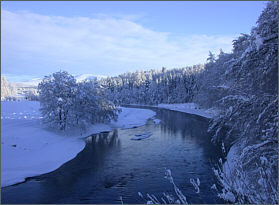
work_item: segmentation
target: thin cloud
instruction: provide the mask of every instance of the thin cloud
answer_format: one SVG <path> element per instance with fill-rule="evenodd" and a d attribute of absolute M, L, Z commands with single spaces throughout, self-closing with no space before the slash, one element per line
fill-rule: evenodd
<path fill-rule="evenodd" d="M 90 18 L 86 17 L 79 17 L 45 16 L 27 12 L 20 12 L 16 13 L 6 10 L 2 10 L 2 73 L 17 75 L 43 75 L 63 69 L 75 74 L 88 73 L 107 75 L 113 75 L 128 71 L 139 69 L 159 68 L 165 66 L 169 68 L 204 63 L 209 51 L 218 52 L 221 47 L 226 53 L 232 49 L 232 41 L 236 35 L 226 36 L 210 36 L 206 35 L 176 36 L 170 32 L 157 32 L 146 28 L 130 19 L 124 18 L 115 18 L 106 16 Z"/>

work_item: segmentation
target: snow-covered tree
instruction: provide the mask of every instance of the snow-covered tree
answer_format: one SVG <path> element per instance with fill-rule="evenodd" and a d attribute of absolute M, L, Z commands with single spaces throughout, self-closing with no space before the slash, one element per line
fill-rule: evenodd
<path fill-rule="evenodd" d="M 266 7 L 257 21 L 257 26 L 251 30 L 251 34 L 243 34 L 233 42 L 233 52 L 230 54 L 224 54 L 214 61 L 205 65 L 205 69 L 198 78 L 200 89 L 194 100 L 203 106 L 208 107 L 215 105 L 223 112 L 217 117 L 212 120 L 209 129 L 213 136 L 213 140 L 218 143 L 223 142 L 227 150 L 229 150 L 229 156 L 217 173 L 218 178 L 223 186 L 221 197 L 232 202 L 245 203 L 278 203 L 278 2 L 268 2 Z"/>
<path fill-rule="evenodd" d="M 215 55 L 210 51 L 209 50 L 209 55 L 207 59 L 208 62 L 210 63 L 214 63 L 215 61 Z"/>
<path fill-rule="evenodd" d="M 16 89 L 13 85 L 6 80 L 5 76 L 1 76 L 1 100 L 2 100 L 15 97 L 16 93 L 17 95 Z"/>
<path fill-rule="evenodd" d="M 77 92 L 74 101 L 74 107 L 73 118 L 75 122 L 78 127 L 85 128 L 89 125 L 101 122 L 108 122 L 111 120 L 117 120 L 117 114 L 118 110 L 113 103 L 106 99 L 101 89 L 97 84 L 96 81 L 88 81 L 86 82 L 82 82 L 77 85 Z"/>
<path fill-rule="evenodd" d="M 62 130 L 63 130 L 72 125 L 72 119 L 69 119 L 70 116 L 73 115 L 73 111 L 74 99 L 76 95 L 77 90 L 77 86 L 75 78 L 66 72 L 65 71 L 62 71 L 51 74 L 53 75 L 46 76 L 38 86 L 38 90 L 39 94 L 41 108 L 40 108 L 44 121 L 52 127 L 57 127 Z"/>
<path fill-rule="evenodd" d="M 109 121 L 117 118 L 117 110 L 113 103 L 107 100 L 102 93 L 95 80 L 77 83 L 73 76 L 64 71 L 61 71 L 45 77 L 38 87 L 42 115 L 45 122 L 52 127 L 58 128 L 62 130 L 77 127 L 84 129 L 91 124 Z"/>

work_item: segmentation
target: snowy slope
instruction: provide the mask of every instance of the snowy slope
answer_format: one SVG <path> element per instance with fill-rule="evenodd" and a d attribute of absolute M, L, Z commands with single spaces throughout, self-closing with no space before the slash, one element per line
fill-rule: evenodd
<path fill-rule="evenodd" d="M 123 112 L 119 114 L 118 121 L 111 124 L 100 124 L 94 125 L 85 133 L 80 134 L 79 132 L 64 133 L 55 132 L 45 128 L 41 123 L 39 108 L 39 103 L 32 101 L 2 101 L 1 104 L 1 184 L 2 187 L 25 181 L 25 177 L 29 177 L 38 175 L 52 171 L 56 169 L 66 162 L 74 158 L 84 147 L 86 143 L 80 138 L 82 138 L 94 133 L 98 133 L 104 131 L 109 131 L 116 127 L 127 128 L 144 125 L 147 119 L 154 116 L 155 112 L 145 109 L 123 108 Z"/>
<path fill-rule="evenodd" d="M 15 87 L 19 88 L 23 88 L 30 87 L 36 88 L 41 81 L 43 79 L 38 78 L 34 78 L 34 79 L 29 80 L 31 81 L 16 82 L 9 82 L 12 83 Z"/>
<path fill-rule="evenodd" d="M 102 75 L 87 74 L 86 74 L 83 74 L 74 76 L 76 78 L 77 82 L 81 82 L 87 80 L 94 79 L 98 79 L 98 80 L 102 78 L 103 78 L 107 77 Z"/>

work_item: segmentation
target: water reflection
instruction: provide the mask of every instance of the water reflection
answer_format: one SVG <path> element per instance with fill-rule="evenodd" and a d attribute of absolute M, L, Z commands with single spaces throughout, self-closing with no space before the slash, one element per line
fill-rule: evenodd
<path fill-rule="evenodd" d="M 114 149 L 118 149 L 120 146 L 120 141 L 118 138 L 118 130 L 114 130 L 113 132 L 107 133 L 103 133 L 95 135 L 90 136 L 85 139 L 86 143 L 86 146 L 83 151 L 79 153 L 75 159 L 66 163 L 56 172 L 50 173 L 42 176 L 42 178 L 50 177 L 51 180 L 55 181 L 55 185 L 57 186 L 57 181 L 60 181 L 62 186 L 66 183 L 67 186 L 70 186 L 69 181 L 73 181 L 73 178 L 75 178 L 74 181 L 79 180 L 82 176 L 86 176 L 93 171 L 97 169 L 101 169 L 103 167 L 106 156 L 110 154 Z"/>
<path fill-rule="evenodd" d="M 162 120 L 162 124 L 161 128 L 162 128 L 164 132 L 171 133 L 176 135 L 178 131 L 179 132 L 181 133 L 182 137 L 191 136 L 199 137 L 206 136 L 207 134 L 206 129 L 207 131 L 208 124 L 208 120 L 198 117 L 198 118 L 192 115 L 187 114 L 178 112 L 175 112 L 167 110 L 158 110 L 157 113 L 156 117 Z M 197 129 L 197 124 L 198 124 L 200 129 Z"/>
<path fill-rule="evenodd" d="M 90 183 L 86 182 L 95 180 L 95 174 L 98 170 L 102 170 L 106 156 L 110 154 L 115 149 L 119 149 L 121 145 L 118 136 L 118 130 L 114 130 L 113 132 L 99 134 L 90 136 L 85 139 L 86 145 L 83 151 L 78 154 L 74 160 L 69 161 L 53 172 L 41 175 L 41 176 L 31 178 L 28 182 L 5 188 L 4 193 L 2 190 L 2 203 L 55 203 L 64 198 L 71 198 L 73 193 L 75 193 L 77 187 L 81 187 L 81 189 L 86 189 Z M 25 188 L 29 181 L 32 186 L 32 193 L 28 192 Z M 30 198 L 30 196 L 36 194 L 34 199 Z M 21 195 L 22 190 L 24 190 L 25 195 Z M 18 197 L 13 197 L 14 193 Z"/>
<path fill-rule="evenodd" d="M 88 156 L 88 154 L 96 156 L 96 154 L 98 155 L 102 155 L 102 156 L 111 149 L 116 148 L 121 146 L 120 141 L 118 138 L 118 130 L 116 129 L 112 132 L 106 132 L 90 136 L 85 139 L 87 148 L 87 153 L 83 154 L 87 156 Z"/>
<path fill-rule="evenodd" d="M 170 135 L 178 136 L 182 138 L 186 142 L 190 140 L 192 144 L 193 142 L 198 147 L 202 148 L 203 154 L 208 157 L 215 158 L 219 155 L 219 148 L 213 144 L 212 145 L 211 139 L 208 133 L 207 134 L 207 129 L 209 124 L 209 120 L 205 118 L 185 113 L 179 112 L 175 112 L 168 110 L 156 109 L 156 118 L 161 119 L 161 123 L 160 127 L 163 133 L 167 133 Z"/>
<path fill-rule="evenodd" d="M 85 139 L 86 143 L 85 149 L 76 156 L 76 158 L 66 163 L 53 172 L 36 177 L 31 178 L 27 182 L 14 186 L 7 187 L 2 190 L 2 203 L 98 203 L 121 203 L 118 196 L 122 196 L 125 203 L 143 203 L 137 194 L 139 191 L 143 193 L 151 193 L 159 196 L 164 192 L 172 193 L 174 191 L 172 186 L 163 177 L 166 168 L 172 169 L 175 181 L 183 193 L 187 195 L 189 203 L 219 203 L 216 194 L 209 188 L 216 181 L 211 170 L 210 160 L 217 154 L 216 149 L 210 142 L 210 137 L 207 133 L 208 120 L 206 119 L 182 113 L 159 109 L 155 109 L 157 118 L 161 120 L 161 124 L 156 124 L 150 119 L 147 125 L 133 129 L 129 129 L 125 130 L 117 129 L 112 132 L 108 132 L 90 136 Z M 198 196 L 189 182 L 189 178 L 197 178 L 198 176 L 201 181 L 201 192 Z M 129 140 L 136 134 L 143 132 L 151 132 L 152 136 L 144 140 L 138 141 Z"/>

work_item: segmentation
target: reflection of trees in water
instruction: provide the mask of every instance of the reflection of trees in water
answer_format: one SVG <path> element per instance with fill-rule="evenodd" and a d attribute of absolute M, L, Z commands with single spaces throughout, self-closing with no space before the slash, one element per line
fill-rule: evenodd
<path fill-rule="evenodd" d="M 69 170 L 72 167 L 76 169 L 77 168 L 77 172 L 89 170 L 95 169 L 99 167 L 99 166 L 103 164 L 105 156 L 112 150 L 120 146 L 120 141 L 118 138 L 118 130 L 114 130 L 113 132 L 99 133 L 101 134 L 92 135 L 85 139 L 86 143 L 86 145 L 82 152 L 79 153 L 76 158 L 68 162 L 61 167 L 65 166 L 65 170 Z M 83 167 L 83 170 L 79 170 L 78 167 Z"/>
<path fill-rule="evenodd" d="M 41 189 L 39 198 L 42 198 L 47 201 L 51 199 L 52 201 L 56 201 L 63 197 L 69 197 L 72 193 L 76 186 L 86 186 L 82 189 L 90 188 L 90 183 L 95 183 L 96 179 L 94 173 L 99 169 L 104 167 L 104 159 L 111 151 L 120 147 L 120 141 L 118 138 L 118 130 L 114 130 L 113 132 L 104 133 L 93 135 L 85 139 L 86 145 L 83 151 L 78 154 L 74 159 L 68 162 L 63 165 L 58 169 L 53 172 L 37 177 L 41 181 L 40 185 L 40 189 Z M 44 197 L 46 196 L 50 196 L 52 197 Z M 61 194 L 61 189 L 63 191 Z"/>
<path fill-rule="evenodd" d="M 95 154 L 102 155 L 113 148 L 121 146 L 120 145 L 120 141 L 118 138 L 118 131 L 117 129 L 112 132 L 106 132 L 90 136 L 85 140 L 86 142 L 86 147 L 84 150 L 88 151 L 86 152 L 91 152 Z"/>
<path fill-rule="evenodd" d="M 21 185 L 14 186 L 10 192 L 13 196 L 17 195 L 17 200 L 27 204 L 32 202 L 30 202 L 30 196 L 34 197 L 31 201 L 38 203 L 89 203 L 92 196 L 96 199 L 96 196 L 103 191 L 103 187 L 108 188 L 117 183 L 125 183 L 127 178 L 122 180 L 122 174 L 127 171 L 120 164 L 126 163 L 130 160 L 137 160 L 143 156 L 138 156 L 139 158 L 132 156 L 123 158 L 121 154 L 119 160 L 118 153 L 124 153 L 119 151 L 121 145 L 118 136 L 118 129 L 112 132 L 104 133 L 93 135 L 85 139 L 86 143 L 84 150 L 77 155 L 74 159 L 66 163 L 55 171 L 35 178 L 41 180 L 38 182 L 30 181 Z M 177 139 L 181 142 L 180 137 L 184 137 L 185 146 L 188 140 L 198 145 L 196 148 L 201 148 L 205 158 L 210 157 L 215 153 L 215 148 L 210 145 L 210 137 L 207 133 L 208 121 L 202 118 L 182 113 L 158 109 L 154 109 L 157 113 L 157 117 L 163 121 L 158 125 L 154 125 L 152 121 L 146 126 L 150 126 L 149 131 L 153 126 L 155 132 L 160 133 L 159 130 L 172 136 L 176 135 Z M 159 159 L 153 154 L 153 150 L 150 149 L 150 158 L 156 160 L 163 160 L 161 155 Z M 138 131 L 132 130 L 125 132 L 122 137 Z M 104 164 L 107 160 L 112 154 L 114 157 L 108 164 Z M 176 161 L 175 155 L 170 154 L 164 157 L 174 157 L 172 161 Z M 192 157 L 185 154 L 185 159 Z M 161 144 L 154 143 L 155 148 Z M 89 200 L 79 202 L 80 199 Z M 133 163 L 127 165 L 133 167 Z M 181 157 L 180 151 L 177 156 Z M 159 167 L 155 166 L 154 171 Z M 144 163 L 142 167 L 147 166 Z M 121 176 L 120 180 L 118 176 Z M 151 171 L 147 169 L 146 171 Z"/>
<path fill-rule="evenodd" d="M 175 135 L 180 134 L 184 140 L 189 139 L 193 142 L 199 147 L 201 147 L 204 155 L 210 158 L 218 158 L 215 156 L 219 156 L 219 151 L 215 145 L 211 141 L 211 136 L 207 131 L 209 123 L 209 120 L 201 117 L 184 113 L 179 112 L 175 112 L 167 110 L 158 109 L 156 110 L 158 119 L 162 120 L 161 127 L 162 132 L 166 133 L 169 135 Z"/>
<path fill-rule="evenodd" d="M 176 112 L 165 110 L 158 110 L 157 113 L 157 117 L 163 121 L 161 128 L 165 133 L 177 135 L 177 132 L 180 132 L 183 138 L 187 137 L 204 138 L 204 136 L 207 136 L 208 120 L 198 117 L 191 115 L 186 114 L 184 113 Z"/>
<path fill-rule="evenodd" d="M 208 135 L 207 131 L 208 127 L 210 121 L 205 118 L 198 116 L 180 112 L 173 111 L 161 108 L 157 108 L 146 106 L 143 107 L 135 105 L 125 105 L 125 107 L 137 108 L 144 109 L 150 109 L 155 111 L 156 113 L 156 117 L 161 120 L 160 126 L 163 132 L 171 135 L 175 135 L 179 132 L 180 132 L 183 138 L 188 137 L 194 137 L 197 139 L 203 138 L 201 139 L 209 138 L 207 137 Z"/>

